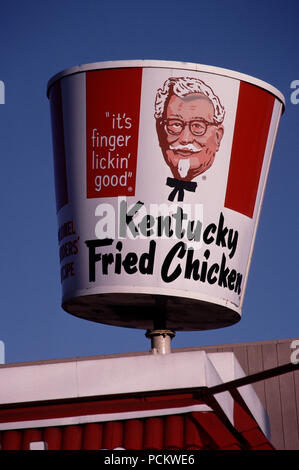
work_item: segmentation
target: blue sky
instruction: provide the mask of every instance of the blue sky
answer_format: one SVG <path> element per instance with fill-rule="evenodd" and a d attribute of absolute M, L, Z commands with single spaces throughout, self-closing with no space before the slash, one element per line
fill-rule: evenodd
<path fill-rule="evenodd" d="M 80 356 L 141 351 L 150 348 L 143 331 L 102 325 L 75 318 L 64 312 L 60 306 L 60 284 L 49 104 L 46 95 L 47 82 L 55 73 L 78 64 L 109 60 L 140 59 L 178 60 L 222 67 L 242 72 L 269 82 L 285 94 L 286 108 L 280 124 L 255 245 L 241 322 L 232 327 L 212 331 L 177 333 L 172 347 L 184 347 L 299 337 L 298 324 L 298 241 L 299 105 L 291 104 L 291 82 L 299 79 L 298 33 L 299 7 L 297 0 L 240 2 L 231 0 L 203 2 L 199 0 L 186 2 L 165 0 L 145 2 L 115 0 L 111 2 L 89 0 L 81 1 L 53 0 L 49 3 L 30 0 L 23 2 L 12 0 L 0 4 L 0 79 L 5 83 L 5 105 L 0 105 L 1 213 L 0 289 L 1 295 L 0 326 L 0 340 L 5 343 L 6 362 L 31 361 Z"/>

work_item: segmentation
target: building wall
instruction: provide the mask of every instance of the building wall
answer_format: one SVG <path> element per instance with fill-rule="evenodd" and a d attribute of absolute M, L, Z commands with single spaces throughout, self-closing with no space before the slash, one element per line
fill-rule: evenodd
<path fill-rule="evenodd" d="M 299 450 L 299 371 L 294 371 L 289 373 L 253 384 L 256 392 L 263 404 L 269 416 L 271 432 L 271 441 L 275 448 L 279 450 Z M 233 351 L 246 375 L 251 374 L 276 367 L 291 362 L 291 353 L 295 350 L 290 347 L 294 338 L 269 341 L 211 346 L 193 349 L 200 349 L 210 352 L 222 352 Z"/>

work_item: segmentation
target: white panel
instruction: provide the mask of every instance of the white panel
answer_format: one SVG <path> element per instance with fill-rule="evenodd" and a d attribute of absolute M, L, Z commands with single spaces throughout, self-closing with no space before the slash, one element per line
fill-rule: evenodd
<path fill-rule="evenodd" d="M 68 362 L 66 363 L 30 365 L 15 366 L 11 367 L 8 366 L 0 368 L 0 403 L 3 404 L 43 400 L 63 398 L 69 398 L 76 397 L 76 362 Z"/>
<path fill-rule="evenodd" d="M 154 390 L 162 390 L 206 386 L 205 364 L 206 356 L 204 351 L 194 352 L 175 353 L 164 355 L 155 355 L 128 357 L 115 359 L 107 359 L 99 361 L 83 361 L 78 363 L 78 391 L 80 396 L 117 393 L 130 393 Z"/>
<path fill-rule="evenodd" d="M 33 442 L 30 442 L 29 447 L 30 450 L 48 450 L 48 447 L 47 442 L 43 441 L 37 441 Z"/>
<path fill-rule="evenodd" d="M 244 372 L 235 356 L 233 352 L 226 352 L 224 353 L 209 353 L 208 356 L 210 360 L 218 372 L 223 382 L 228 382 L 245 376 Z M 237 389 L 257 422 L 264 433 L 269 439 L 270 433 L 268 417 L 265 410 L 252 385 L 246 385 Z"/>

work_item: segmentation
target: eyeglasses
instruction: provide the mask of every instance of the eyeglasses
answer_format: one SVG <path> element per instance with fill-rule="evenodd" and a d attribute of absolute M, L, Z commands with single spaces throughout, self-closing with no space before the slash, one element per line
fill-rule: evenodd
<path fill-rule="evenodd" d="M 212 123 L 205 120 L 204 119 L 187 121 L 183 121 L 179 119 L 166 119 L 162 121 L 164 125 L 166 132 L 171 135 L 180 135 L 184 128 L 188 125 L 190 130 L 193 135 L 197 136 L 201 136 L 205 134 L 207 130 L 207 126 L 216 125 L 215 123 Z"/>

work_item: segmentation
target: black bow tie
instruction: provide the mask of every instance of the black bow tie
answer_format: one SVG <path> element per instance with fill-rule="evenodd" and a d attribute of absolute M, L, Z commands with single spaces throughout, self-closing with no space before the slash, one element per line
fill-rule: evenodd
<path fill-rule="evenodd" d="M 166 183 L 166 185 L 172 188 L 174 188 L 169 195 L 168 200 L 170 201 L 174 201 L 174 199 L 177 193 L 178 193 L 178 200 L 179 202 L 183 201 L 184 197 L 184 190 L 192 192 L 195 192 L 197 185 L 197 183 L 195 182 L 179 180 L 179 179 L 168 177 Z"/>

